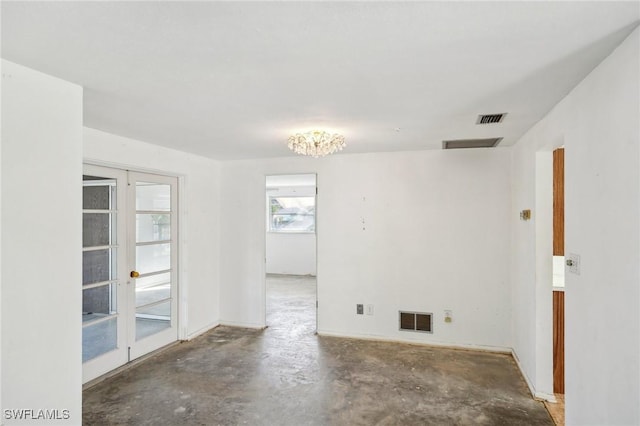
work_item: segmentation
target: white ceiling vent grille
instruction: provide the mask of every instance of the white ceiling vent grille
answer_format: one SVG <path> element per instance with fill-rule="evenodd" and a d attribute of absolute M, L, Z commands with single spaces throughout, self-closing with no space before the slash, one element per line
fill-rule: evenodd
<path fill-rule="evenodd" d="M 501 123 L 506 115 L 508 114 L 506 113 L 501 113 L 499 114 L 483 114 L 479 115 L 476 124 L 486 124 Z"/>
<path fill-rule="evenodd" d="M 453 140 L 443 141 L 442 144 L 443 149 L 457 149 L 480 148 L 492 148 L 498 145 L 503 138 L 488 138 L 486 139 L 467 139 Z"/>

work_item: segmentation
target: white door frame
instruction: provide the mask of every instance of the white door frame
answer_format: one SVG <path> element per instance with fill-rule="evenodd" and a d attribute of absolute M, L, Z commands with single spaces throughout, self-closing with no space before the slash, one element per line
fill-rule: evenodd
<path fill-rule="evenodd" d="M 127 313 L 127 273 L 126 268 L 118 267 L 116 278 L 117 282 L 116 299 L 116 349 L 109 351 L 83 363 L 82 365 L 83 383 L 100 376 L 127 362 L 127 323 L 126 319 Z M 117 229 L 116 236 L 116 259 L 117 265 L 126 265 L 127 261 L 126 244 L 127 239 L 126 226 L 126 217 L 123 209 L 126 202 L 127 173 L 123 170 L 107 169 L 90 165 L 83 165 L 83 175 L 91 175 L 109 178 L 116 180 L 116 225 Z M 82 285 L 81 291 L 84 292 L 86 286 Z"/>
<path fill-rule="evenodd" d="M 135 216 L 136 208 L 136 181 L 149 182 L 171 185 L 171 225 L 170 229 L 171 253 L 170 261 L 171 275 L 171 303 L 170 307 L 171 317 L 171 324 L 169 328 L 151 335 L 140 340 L 136 340 L 136 310 L 135 301 L 136 279 L 129 276 L 127 289 L 128 300 L 135 302 L 128 305 L 127 320 L 133 320 L 133 326 L 128 328 L 129 356 L 127 360 L 131 361 L 152 351 L 178 340 L 178 320 L 179 316 L 178 301 L 178 258 L 175 254 L 175 250 L 178 250 L 178 201 L 177 196 L 178 188 L 177 179 L 173 177 L 147 173 L 128 171 L 128 202 L 127 206 L 128 220 L 127 229 L 128 271 L 134 271 L 136 266 L 136 220 Z"/>
<path fill-rule="evenodd" d="M 182 173 L 165 170 L 114 162 L 91 158 L 83 158 L 83 164 L 135 172 L 154 174 L 165 176 L 174 177 L 178 179 L 178 242 L 178 281 L 180 284 L 178 288 L 178 340 L 188 340 L 190 336 L 187 325 L 188 323 L 188 304 L 187 300 L 188 288 L 188 275 L 186 269 L 187 264 L 186 260 L 187 246 L 184 241 L 186 234 L 186 221 L 182 219 L 187 217 L 186 206 L 187 193 L 185 182 L 185 175 Z"/>
<path fill-rule="evenodd" d="M 187 320 L 188 316 L 187 291 L 187 284 L 184 259 L 186 254 L 185 245 L 183 240 L 185 225 L 184 216 L 185 218 L 185 187 L 183 174 L 162 170 L 128 166 L 123 164 L 92 159 L 83 159 L 83 174 L 87 174 L 87 170 L 96 170 L 109 169 L 124 175 L 124 189 L 127 184 L 127 172 L 143 173 L 175 178 L 177 182 L 177 196 L 173 197 L 177 203 L 177 213 L 178 217 L 176 231 L 175 245 L 179 254 L 174 258 L 177 263 L 175 271 L 176 281 L 176 295 L 175 300 L 172 304 L 172 309 L 176 309 L 176 316 L 172 315 L 172 320 L 177 320 L 177 340 L 188 340 Z M 130 355 L 126 349 L 117 358 L 117 366 L 115 359 L 111 368 L 104 367 L 106 363 L 102 358 L 105 354 L 83 364 L 83 384 L 111 371 L 116 368 L 127 363 Z M 124 252 L 124 258 L 118 263 L 127 267 L 118 269 L 118 277 L 122 277 L 125 283 L 129 280 L 128 257 Z M 120 242 L 127 238 L 126 227 L 119 227 L 119 232 L 123 232 L 123 235 L 118 237 Z M 126 199 L 127 190 L 119 190 L 118 194 L 122 193 L 121 198 Z M 118 339 L 124 339 L 128 332 L 118 333 Z M 104 362 L 93 362 L 101 359 Z M 126 307 L 127 313 L 130 307 Z"/>
<path fill-rule="evenodd" d="M 263 249 L 264 259 L 262 275 L 262 279 L 263 301 L 262 305 L 263 309 L 263 326 L 268 326 L 266 317 L 267 315 L 266 265 L 267 255 L 267 242 L 266 236 L 269 229 L 268 219 L 269 215 L 268 206 L 268 198 L 265 191 L 266 185 L 266 179 L 271 176 L 284 176 L 307 175 L 314 175 L 315 177 L 315 230 L 315 267 L 316 271 L 315 318 L 315 328 L 316 334 L 319 327 L 319 298 L 319 270 L 318 265 L 319 261 L 318 248 L 318 223 L 317 219 L 318 215 L 318 172 L 300 172 L 298 173 L 268 173 L 264 174 L 263 186 L 262 190 L 264 210 L 262 212 L 262 216 L 264 227 L 263 234 Z"/>

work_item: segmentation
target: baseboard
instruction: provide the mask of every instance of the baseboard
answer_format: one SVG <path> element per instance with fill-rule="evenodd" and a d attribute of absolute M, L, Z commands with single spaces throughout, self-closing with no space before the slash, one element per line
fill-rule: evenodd
<path fill-rule="evenodd" d="M 219 325 L 224 326 L 225 326 L 254 329 L 265 329 L 267 325 L 261 324 L 249 323 L 230 321 L 220 321 Z"/>
<path fill-rule="evenodd" d="M 464 350 L 480 351 L 505 354 L 512 354 L 512 348 L 494 346 L 490 346 L 470 344 L 459 344 L 447 342 L 429 342 L 406 339 L 391 338 L 383 336 L 362 334 L 356 333 L 352 334 L 323 330 L 318 330 L 317 334 L 322 336 L 359 339 L 386 342 L 410 344 L 424 346 L 433 346 L 442 348 L 446 348 Z"/>
<path fill-rule="evenodd" d="M 552 403 L 557 403 L 557 400 L 554 394 L 550 394 L 542 392 L 536 392 L 535 391 L 534 398 L 542 401 L 546 401 Z"/>
<path fill-rule="evenodd" d="M 531 381 L 525 372 L 519 359 L 515 351 L 512 348 L 511 354 L 517 366 L 529 389 L 532 395 L 536 399 L 556 403 L 557 401 L 555 395 L 543 392 L 537 392 Z"/>
<path fill-rule="evenodd" d="M 184 340 L 189 341 L 213 329 L 219 326 L 220 325 L 219 321 L 214 323 L 210 324 L 192 333 L 188 334 Z"/>

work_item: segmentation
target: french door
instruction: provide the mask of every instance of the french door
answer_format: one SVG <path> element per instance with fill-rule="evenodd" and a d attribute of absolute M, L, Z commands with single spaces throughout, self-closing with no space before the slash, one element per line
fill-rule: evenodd
<path fill-rule="evenodd" d="M 177 179 L 172 177 L 85 165 L 83 177 L 83 270 L 82 295 L 83 340 L 82 344 L 83 382 L 86 382 L 147 353 L 177 340 Z"/>

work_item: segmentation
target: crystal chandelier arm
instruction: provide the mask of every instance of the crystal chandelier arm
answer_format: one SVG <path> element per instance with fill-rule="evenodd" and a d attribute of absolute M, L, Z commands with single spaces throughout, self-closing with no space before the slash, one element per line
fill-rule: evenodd
<path fill-rule="evenodd" d="M 337 134 L 331 134 L 327 132 L 317 130 L 301 134 L 299 133 L 288 137 L 288 147 L 293 151 L 299 154 L 311 156 L 316 158 L 337 152 L 341 150 L 346 146 L 344 136 Z"/>

